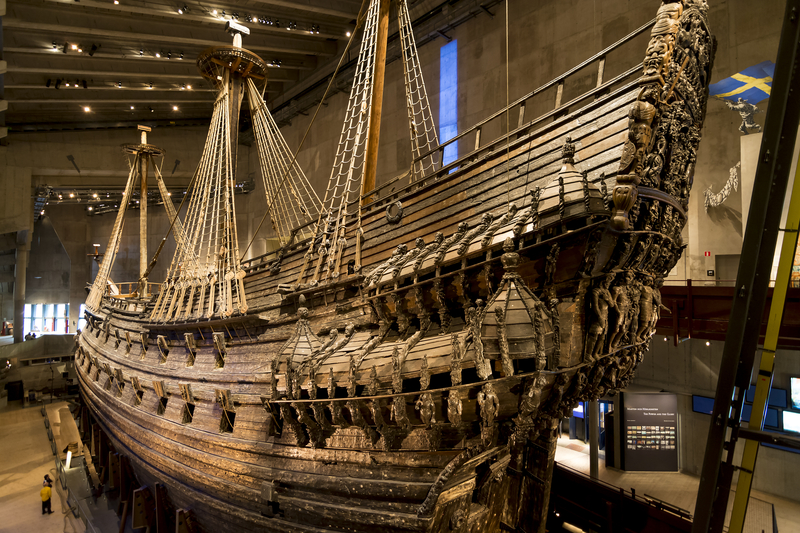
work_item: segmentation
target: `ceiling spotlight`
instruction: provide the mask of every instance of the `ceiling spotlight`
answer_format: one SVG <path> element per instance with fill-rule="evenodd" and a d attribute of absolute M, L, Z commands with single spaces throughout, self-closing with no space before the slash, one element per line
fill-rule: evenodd
<path fill-rule="evenodd" d="M 55 89 L 59 89 L 60 84 L 61 86 L 62 80 L 60 79 L 56 79 L 55 85 Z"/>
<path fill-rule="evenodd" d="M 88 106 L 86 106 L 83 108 L 85 112 L 90 112 L 91 110 L 92 109 Z"/>
<path fill-rule="evenodd" d="M 121 89 L 122 87 L 122 82 L 120 82 L 122 81 L 118 82 L 117 87 Z"/>
<path fill-rule="evenodd" d="M 184 83 L 181 87 L 181 90 L 185 90 L 186 88 L 185 84 Z"/>
<path fill-rule="evenodd" d="M 177 11 L 179 15 L 180 14 L 183 14 L 187 12 L 188 12 L 188 8 L 185 4 L 183 7 L 179 7 Z"/>
<path fill-rule="evenodd" d="M 78 45 L 76 44 L 72 44 L 71 47 L 72 50 L 76 50 L 78 49 Z"/>
<path fill-rule="evenodd" d="M 184 53 L 182 52 L 181 51 L 179 59 L 183 60 L 184 58 Z"/>
<path fill-rule="evenodd" d="M 98 49 L 98 45 L 92 44 L 88 53 L 88 54 L 91 58 L 97 50 Z"/>
<path fill-rule="evenodd" d="M 98 195 L 97 193 L 93 193 L 92 197 L 96 199 L 97 197 L 98 199 Z"/>
<path fill-rule="evenodd" d="M 178 107 L 177 105 L 173 105 L 173 111 L 178 111 Z"/>
<path fill-rule="evenodd" d="M 252 16 L 250 14 L 246 14 L 245 17 L 246 22 L 251 23 L 252 21 Z"/>
<path fill-rule="evenodd" d="M 57 50 L 57 45 L 55 41 L 53 41 L 52 44 L 52 50 L 55 51 Z"/>
<path fill-rule="evenodd" d="M 82 47 L 80 44 L 78 47 L 78 52 L 81 53 L 82 53 L 83 49 L 82 51 Z"/>
<path fill-rule="evenodd" d="M 161 56 L 162 55 L 158 52 L 156 52 L 155 55 L 156 58 L 160 58 Z"/>
<path fill-rule="evenodd" d="M 140 57 L 143 56 L 143 48 L 140 48 Z"/>
<path fill-rule="evenodd" d="M 224 18 L 226 16 L 226 12 L 227 11 L 223 10 L 222 11 L 221 17 Z"/>
<path fill-rule="evenodd" d="M 70 193 L 69 196 L 70 198 L 74 198 L 74 193 Z"/>
<path fill-rule="evenodd" d="M 171 59 L 171 51 L 169 51 L 167 55 L 167 58 L 170 59 Z"/>
<path fill-rule="evenodd" d="M 131 110 L 134 110 L 135 108 L 132 104 L 130 107 Z"/>
<path fill-rule="evenodd" d="M 710 346 L 710 342 L 708 340 L 706 343 L 706 346 Z"/>
<path fill-rule="evenodd" d="M 351 36 L 351 32 L 349 31 L 347 31 L 346 34 L 347 37 L 350 37 Z"/>
<path fill-rule="evenodd" d="M 217 16 L 218 15 L 218 11 L 216 9 L 212 10 L 212 16 Z"/>
<path fill-rule="evenodd" d="M 45 210 L 44 209 L 40 211 L 40 215 L 44 215 L 45 214 Z"/>
<path fill-rule="evenodd" d="M 65 85 L 66 87 L 70 87 L 70 83 L 68 82 L 66 82 Z"/>
<path fill-rule="evenodd" d="M 153 84 L 152 82 L 150 83 L 149 84 L 147 88 L 149 89 L 153 89 Z"/>
<path fill-rule="evenodd" d="M 114 4 L 117 5 L 119 5 L 119 0 L 114 0 Z"/>
<path fill-rule="evenodd" d="M 93 207 L 92 206 L 88 206 L 88 211 L 92 211 L 93 209 Z"/>
<path fill-rule="evenodd" d="M 51 79 L 48 78 L 46 83 L 46 87 L 49 88 L 51 84 Z"/>
<path fill-rule="evenodd" d="M 233 12 L 232 15 L 233 18 L 237 21 L 239 20 L 239 16 L 237 12 Z"/>
<path fill-rule="evenodd" d="M 186 87 L 189 91 L 190 89 L 191 91 L 192 87 L 191 85 L 187 85 Z"/>
<path fill-rule="evenodd" d="M 152 114 L 154 111 L 152 107 L 149 107 L 149 110 Z"/>

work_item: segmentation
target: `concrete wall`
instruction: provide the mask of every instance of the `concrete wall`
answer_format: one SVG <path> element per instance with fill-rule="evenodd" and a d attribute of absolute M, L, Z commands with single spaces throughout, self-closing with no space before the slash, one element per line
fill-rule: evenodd
<path fill-rule="evenodd" d="M 700 474 L 711 420 L 711 416 L 692 412 L 691 394 L 714 397 L 722 355 L 723 343 L 693 339 L 685 341 L 674 348 L 671 337 L 665 342 L 663 337 L 655 336 L 651 349 L 638 369 L 632 384 L 678 393 L 681 422 L 680 437 L 682 470 L 696 475 Z M 800 480 L 794 473 L 800 470 L 800 455 L 763 447 L 759 453 L 756 467 L 753 488 L 757 490 L 800 501 Z M 800 375 L 800 357 L 797 351 L 778 350 L 776 354 L 773 387 L 789 390 L 789 377 Z M 734 464 L 739 464 L 742 452 L 738 449 Z"/>
<path fill-rule="evenodd" d="M 49 217 L 42 217 L 35 222 L 29 264 L 27 271 L 26 303 L 34 304 L 43 303 L 68 303 L 70 296 L 70 258 L 62 245 Z"/>

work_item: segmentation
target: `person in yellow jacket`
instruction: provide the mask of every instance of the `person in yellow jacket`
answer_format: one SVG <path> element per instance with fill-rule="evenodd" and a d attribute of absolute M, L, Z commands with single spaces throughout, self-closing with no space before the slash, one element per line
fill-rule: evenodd
<path fill-rule="evenodd" d="M 51 487 L 48 485 L 44 485 L 40 492 L 42 500 L 42 514 L 52 514 L 51 505 Z"/>

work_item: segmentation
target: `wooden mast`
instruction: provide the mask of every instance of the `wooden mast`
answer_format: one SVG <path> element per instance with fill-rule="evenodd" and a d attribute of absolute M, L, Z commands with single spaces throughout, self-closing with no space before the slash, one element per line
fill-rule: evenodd
<path fill-rule="evenodd" d="M 147 176 L 149 157 L 148 151 L 142 151 L 139 156 L 140 168 L 140 217 L 139 221 L 140 229 L 139 261 L 140 291 L 140 297 L 147 297 L 147 273 L 148 261 L 147 238 Z M 147 145 L 147 131 L 141 130 L 141 145 Z"/>
<path fill-rule="evenodd" d="M 362 198 L 361 205 L 366 205 L 371 198 L 365 196 L 367 192 L 372 191 L 375 187 L 375 181 L 377 164 L 378 148 L 380 133 L 383 95 L 384 91 L 384 80 L 388 33 L 389 5 L 391 0 L 379 0 L 380 3 L 374 77 L 373 82 L 373 89 L 365 161 L 365 168 L 361 192 Z"/>

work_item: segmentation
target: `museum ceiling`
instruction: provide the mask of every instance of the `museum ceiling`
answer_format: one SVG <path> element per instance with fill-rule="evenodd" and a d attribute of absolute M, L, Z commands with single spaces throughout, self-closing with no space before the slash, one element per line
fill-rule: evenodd
<path fill-rule="evenodd" d="M 159 125 L 207 124 L 212 108 L 213 91 L 198 72 L 194 62 L 204 48 L 231 44 L 231 38 L 225 31 L 225 21 L 232 19 L 248 27 L 252 33 L 244 39 L 244 46 L 262 57 L 269 65 L 265 98 L 279 122 L 285 122 L 317 104 L 355 25 L 361 2 L 357 0 L 244 0 L 238 1 L 154 0 L 8 0 L 6 16 L 2 18 L 3 58 L 8 62 L 5 76 L 6 124 L 12 130 L 40 131 L 124 127 L 144 122 Z M 472 17 L 489 15 L 497 0 L 409 0 L 419 46 L 433 39 L 445 39 L 449 30 Z M 349 89 L 348 70 L 354 62 L 358 50 L 356 42 L 334 91 Z M 391 59 L 396 38 L 392 34 L 388 48 Z"/>

